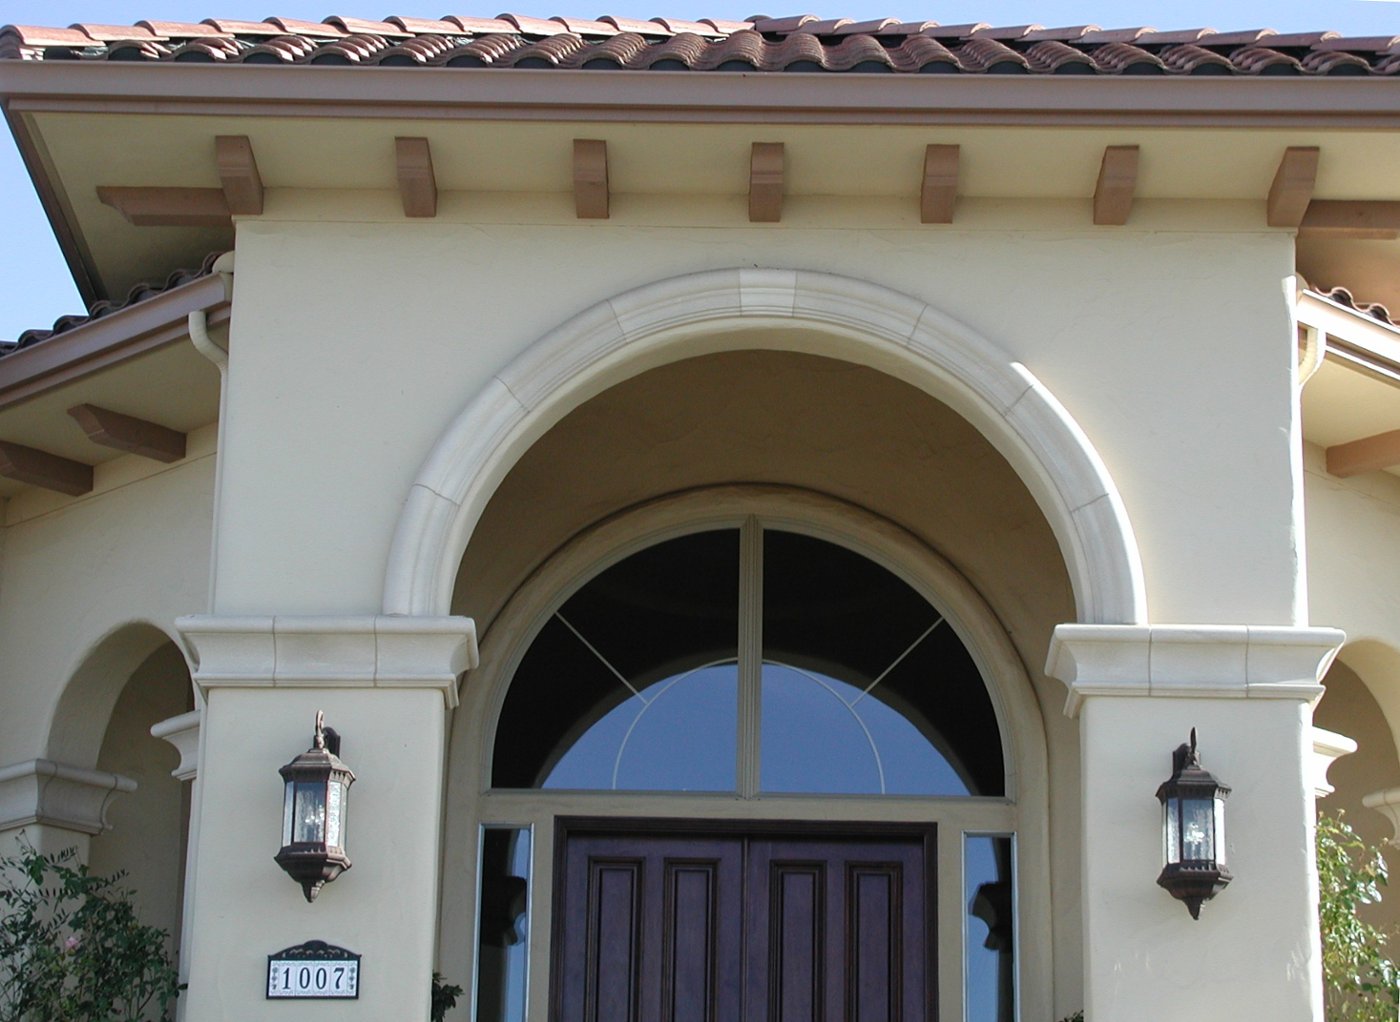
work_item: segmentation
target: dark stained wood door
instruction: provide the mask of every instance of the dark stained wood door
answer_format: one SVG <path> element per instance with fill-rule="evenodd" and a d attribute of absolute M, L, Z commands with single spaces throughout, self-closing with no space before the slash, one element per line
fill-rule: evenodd
<path fill-rule="evenodd" d="M 790 830 L 601 832 L 562 820 L 556 874 L 555 955 L 551 1017 L 556 1022 L 934 1022 L 932 829 L 872 828 L 857 834 L 796 833 Z"/>

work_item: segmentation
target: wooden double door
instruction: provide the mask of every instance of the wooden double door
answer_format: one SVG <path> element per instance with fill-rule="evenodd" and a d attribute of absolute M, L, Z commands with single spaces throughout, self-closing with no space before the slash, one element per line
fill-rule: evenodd
<path fill-rule="evenodd" d="M 934 829 L 868 826 L 845 833 L 777 825 L 697 829 L 695 824 L 648 822 L 644 825 L 561 820 L 558 830 L 551 1019 L 555 1022 L 934 1022 Z"/>

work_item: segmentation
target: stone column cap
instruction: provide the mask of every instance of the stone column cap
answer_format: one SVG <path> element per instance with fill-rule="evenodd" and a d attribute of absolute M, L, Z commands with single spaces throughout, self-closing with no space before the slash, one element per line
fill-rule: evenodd
<path fill-rule="evenodd" d="M 1056 626 L 1047 658 L 1046 673 L 1065 682 L 1070 687 L 1065 713 L 1075 717 L 1086 698 L 1101 696 L 1212 698 L 1288 698 L 1314 702 L 1323 694 L 1320 680 L 1345 640 L 1345 633 L 1335 628 L 1292 626 L 1223 625 L 1106 625 L 1069 623 Z"/>
<path fill-rule="evenodd" d="M 108 806 L 119 793 L 135 791 L 138 785 L 134 780 L 117 774 L 78 767 L 43 759 L 32 759 L 0 768 L 0 832 L 33 824 L 53 827 L 94 836 L 109 828 L 106 818 Z"/>
<path fill-rule="evenodd" d="M 460 616 L 363 615 L 357 616 L 247 616 L 197 615 L 178 618 L 175 624 L 190 645 L 196 665 L 191 675 L 204 693 L 218 687 L 433 688 L 441 690 L 448 708 L 458 703 L 457 679 L 479 661 L 474 621 Z"/>

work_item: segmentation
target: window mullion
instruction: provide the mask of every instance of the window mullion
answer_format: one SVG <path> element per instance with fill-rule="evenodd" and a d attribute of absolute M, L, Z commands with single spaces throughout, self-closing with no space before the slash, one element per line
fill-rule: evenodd
<path fill-rule="evenodd" d="M 743 798 L 754 798 L 759 790 L 760 750 L 761 677 L 763 640 L 762 635 L 763 533 L 757 518 L 751 516 L 745 520 L 740 533 L 738 669 L 738 714 L 737 767 L 738 794 Z"/>

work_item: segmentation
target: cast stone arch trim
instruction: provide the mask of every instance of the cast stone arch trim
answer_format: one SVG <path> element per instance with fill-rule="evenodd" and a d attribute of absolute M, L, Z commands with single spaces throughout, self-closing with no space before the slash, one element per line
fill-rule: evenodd
<path fill-rule="evenodd" d="M 441 436 L 421 467 L 400 512 L 386 570 L 383 610 L 386 614 L 439 615 L 448 613 L 455 576 L 469 536 L 496 487 L 527 448 L 573 408 L 618 382 L 656 366 L 706 353 L 756 347 L 797 349 L 870 366 L 917 386 L 963 415 L 1006 457 L 1045 514 L 1063 552 L 1082 622 L 1132 624 L 1148 620 L 1140 555 L 1123 502 L 1102 460 L 1070 414 L 1024 365 L 984 338 L 918 299 L 869 282 L 818 272 L 771 269 L 732 269 L 702 272 L 659 281 L 597 303 L 538 340 L 489 381 Z M 793 327 L 812 331 L 796 342 Z"/>

